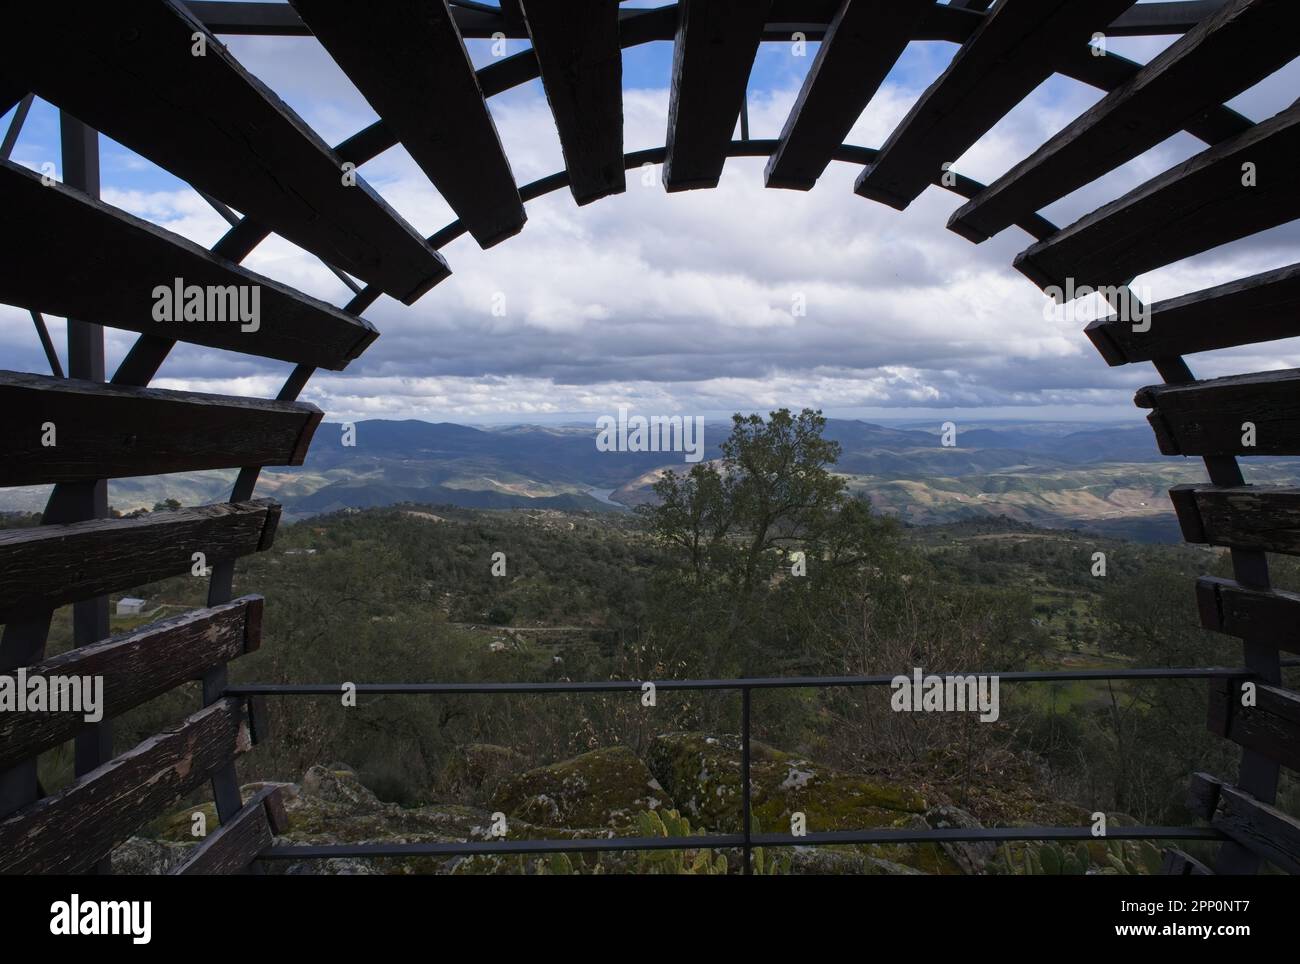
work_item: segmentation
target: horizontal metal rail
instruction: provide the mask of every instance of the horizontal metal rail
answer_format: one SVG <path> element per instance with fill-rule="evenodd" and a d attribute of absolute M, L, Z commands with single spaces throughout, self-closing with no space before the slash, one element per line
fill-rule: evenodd
<path fill-rule="evenodd" d="M 814 832 L 804 835 L 751 832 L 752 791 L 750 775 L 751 695 L 753 690 L 776 689 L 888 686 L 902 674 L 861 676 L 777 677 L 651 681 L 657 691 L 739 691 L 741 695 L 741 748 L 742 832 L 738 834 L 707 834 L 689 837 L 608 837 L 569 839 L 494 840 L 399 844 L 353 843 L 322 845 L 276 845 L 260 853 L 259 860 L 292 860 L 346 858 L 398 858 L 428 856 L 520 855 L 710 849 L 740 849 L 744 875 L 753 874 L 753 847 L 803 847 L 887 844 L 1024 841 L 1062 841 L 1100 839 L 1139 840 L 1225 840 L 1224 834 L 1213 828 L 1151 826 L 1115 827 L 1099 837 L 1093 827 L 1024 827 L 916 829 L 884 829 Z M 611 680 L 586 682 L 349 683 L 358 695 L 594 694 L 640 692 L 647 680 Z M 1001 673 L 925 674 L 929 676 L 985 676 L 1008 682 L 1238 678 L 1254 675 L 1246 668 L 1203 667 L 1018 671 Z M 227 686 L 223 695 L 235 697 L 270 696 L 336 696 L 344 691 L 345 683 L 274 684 L 255 683 Z"/>
<path fill-rule="evenodd" d="M 804 677 L 762 677 L 721 680 L 618 680 L 583 682 L 506 683 L 476 682 L 451 683 L 406 682 L 351 683 L 358 695 L 471 695 L 529 693 L 579 694 L 590 693 L 639 692 L 647 681 L 653 683 L 657 691 L 738 691 L 768 689 L 889 686 L 900 674 L 887 675 Z M 1098 669 L 964 673 L 926 673 L 927 676 L 978 676 L 997 677 L 1000 682 L 1046 682 L 1059 681 L 1234 678 L 1254 676 L 1248 668 L 1184 668 Z M 263 696 L 337 696 L 345 686 L 342 682 L 297 684 L 252 683 L 228 686 L 223 695 L 234 697 Z"/>

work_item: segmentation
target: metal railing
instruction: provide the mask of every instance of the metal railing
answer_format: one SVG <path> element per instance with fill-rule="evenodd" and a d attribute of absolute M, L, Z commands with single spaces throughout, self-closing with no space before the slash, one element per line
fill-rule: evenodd
<path fill-rule="evenodd" d="M 791 833 L 756 833 L 752 832 L 751 739 L 751 695 L 753 690 L 889 686 L 898 674 L 865 676 L 783 677 L 689 680 L 652 680 L 656 691 L 739 691 L 741 695 L 741 832 L 737 834 L 709 834 L 687 837 L 611 837 L 568 839 L 542 839 L 393 844 L 275 845 L 258 855 L 262 860 L 498 855 L 706 849 L 740 849 L 744 875 L 753 874 L 753 848 L 883 844 L 1090 840 L 1098 837 L 1093 827 L 1020 827 L 917 829 L 883 829 L 813 832 L 797 836 Z M 591 682 L 513 683 L 349 683 L 357 695 L 464 695 L 641 693 L 646 680 L 612 680 Z M 1257 674 L 1246 668 L 1142 668 L 1027 671 L 977 674 L 1012 683 L 1068 681 L 1251 678 Z M 1225 834 L 1213 828 L 1156 826 L 1108 827 L 1103 839 L 1134 840 L 1227 840 Z M 234 697 L 277 696 L 289 697 L 340 696 L 345 684 L 250 684 L 226 686 L 224 695 Z"/>

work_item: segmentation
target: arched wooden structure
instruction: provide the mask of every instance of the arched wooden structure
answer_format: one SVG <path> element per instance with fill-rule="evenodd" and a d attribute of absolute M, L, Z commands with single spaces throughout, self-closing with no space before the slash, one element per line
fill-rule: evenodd
<path fill-rule="evenodd" d="M 1269 588 L 1266 552 L 1300 553 L 1300 491 L 1244 486 L 1238 456 L 1300 453 L 1295 371 L 1197 381 L 1183 355 L 1300 335 L 1300 264 L 1153 305 L 1148 330 L 1122 319 L 1128 281 L 1141 273 L 1300 217 L 1300 102 L 1257 125 L 1223 105 L 1300 54 L 1300 5 L 1291 0 L 1204 0 L 1156 4 L 1119 0 L 689 0 L 657 9 L 622 9 L 612 0 L 502 0 L 500 9 L 467 0 L 399 0 L 360 7 L 337 0 L 276 4 L 139 0 L 51 17 L 30 4 L 9 11 L 0 45 L 0 113 L 20 107 L 0 149 L 0 206 L 7 214 L 0 257 L 0 301 L 30 310 L 56 377 L 0 372 L 5 431 L 0 485 L 56 483 L 40 528 L 0 532 L 0 673 L 103 674 L 110 718 L 189 679 L 203 679 L 204 706 L 174 728 L 114 758 L 107 727 L 25 712 L 0 715 L 0 872 L 86 872 L 159 809 L 210 779 L 222 825 L 180 869 L 186 873 L 240 869 L 268 847 L 280 818 L 274 793 L 241 801 L 233 761 L 267 734 L 255 701 L 226 687 L 226 663 L 259 645 L 261 599 L 230 599 L 235 560 L 271 545 L 280 508 L 253 495 L 261 465 L 301 464 L 322 412 L 295 400 L 316 368 L 344 369 L 378 334 L 360 315 L 382 292 L 411 304 L 450 273 L 438 249 L 465 231 L 487 248 L 523 229 L 526 201 L 567 186 L 579 205 L 624 190 L 626 168 L 660 163 L 668 191 L 716 186 L 727 156 L 767 156 L 767 186 L 809 190 L 832 159 L 862 166 L 855 193 L 903 209 L 935 183 L 967 198 L 948 227 L 977 242 L 1016 224 L 1035 239 L 1014 264 L 1040 287 L 1114 287 L 1117 314 L 1089 325 L 1088 335 L 1109 365 L 1152 362 L 1165 382 L 1139 392 L 1163 453 L 1203 456 L 1210 481 L 1171 492 L 1186 540 L 1231 548 L 1235 580 L 1203 578 L 1196 587 L 1204 626 L 1242 640 L 1243 673 L 1211 676 L 1211 726 L 1243 748 L 1239 777 L 1231 787 L 1198 774 L 1191 792 L 1222 846 L 1217 872 L 1255 872 L 1264 860 L 1300 872 L 1300 823 L 1272 807 L 1281 765 L 1300 770 L 1300 697 L 1282 688 L 1279 651 L 1300 652 L 1300 597 Z M 216 39 L 221 34 L 315 34 L 382 118 L 332 149 L 239 64 Z M 97 130 L 193 184 L 233 225 L 209 251 L 98 201 Z M 1104 98 L 991 186 L 978 185 L 947 167 L 1055 72 L 1105 90 Z M 295 366 L 276 399 L 240 399 L 147 388 L 177 340 L 287 361 Z M 518 188 L 483 99 L 540 76 L 554 114 L 567 170 Z M 780 139 L 732 141 L 757 48 L 799 36 L 822 43 Z M 958 43 L 957 55 L 878 151 L 841 143 L 908 43 L 920 39 Z M 621 49 L 656 40 L 675 42 L 666 147 L 623 154 Z M 229 502 L 135 519 L 106 519 L 106 478 L 239 466 Z M 425 240 L 362 181 L 339 177 L 400 141 L 459 217 Z M 1183 129 L 1208 145 L 1201 153 L 1063 229 L 1036 212 Z M 207 608 L 108 639 L 105 594 L 190 570 L 197 552 L 211 568 Z M 265 299 L 260 329 L 152 321 L 153 290 L 177 278 L 203 286 L 260 285 Z M 273 231 L 323 259 L 356 293 L 337 309 L 242 268 L 239 263 Z M 7 160 L 34 94 L 63 110 L 65 184 L 51 183 Z M 36 783 L 35 755 L 76 735 L 78 779 L 49 796 Z M 1090 45 L 1095 36 L 1178 35 L 1175 43 L 1144 67 Z M 528 37 L 532 48 L 474 71 L 463 38 Z M 53 609 L 74 603 L 77 649 L 51 660 L 42 658 Z M 97 324 L 140 332 L 139 340 L 107 383 Z M 70 317 L 69 378 L 63 378 L 42 312 Z M 1176 850 L 1165 864 L 1175 874 L 1209 871 Z M 1257 687 L 1254 707 L 1236 698 L 1243 679 Z M 1242 421 L 1256 423 L 1258 444 L 1242 446 Z M 57 426 L 57 445 L 41 444 L 44 424 Z"/>

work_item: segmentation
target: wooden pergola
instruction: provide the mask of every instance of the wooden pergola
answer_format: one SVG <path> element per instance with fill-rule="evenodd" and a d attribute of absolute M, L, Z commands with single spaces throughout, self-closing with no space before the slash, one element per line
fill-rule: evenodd
<path fill-rule="evenodd" d="M 1016 225 L 1033 239 L 1014 266 L 1039 287 L 1118 291 L 1113 316 L 1091 323 L 1086 333 L 1109 366 L 1151 362 L 1163 381 L 1137 393 L 1164 454 L 1203 457 L 1209 481 L 1170 492 L 1186 541 L 1230 549 L 1234 579 L 1201 578 L 1196 586 L 1203 626 L 1241 640 L 1242 671 L 1210 676 L 1210 727 L 1242 749 L 1234 784 L 1194 774 L 1189 797 L 1222 847 L 1212 869 L 1170 848 L 1169 873 L 1255 873 L 1264 862 L 1300 873 L 1300 821 L 1273 807 L 1281 766 L 1300 771 L 1300 696 L 1283 688 L 1281 650 L 1300 654 L 1300 596 L 1270 588 L 1267 552 L 1300 554 L 1300 490 L 1244 485 L 1239 456 L 1300 455 L 1300 371 L 1269 372 L 1198 381 L 1184 356 L 1300 335 L 1300 263 L 1152 305 L 1145 331 L 1123 313 L 1135 276 L 1300 218 L 1300 102 L 1257 124 L 1223 105 L 1300 55 L 1300 4 L 1293 0 L 999 0 L 687 0 L 652 9 L 622 9 L 615 0 L 396 0 L 360 5 L 333 0 L 278 3 L 142 0 L 88 5 L 62 17 L 25 3 L 7 10 L 0 40 L 0 115 L 18 106 L 0 149 L 0 301 L 29 310 L 54 374 L 0 372 L 4 433 L 0 485 L 55 484 L 40 527 L 0 531 L 0 673 L 103 675 L 108 719 L 194 678 L 203 680 L 203 707 L 174 727 L 115 757 L 107 724 L 42 713 L 0 713 L 0 873 L 102 870 L 112 849 L 161 809 L 210 781 L 221 823 L 177 872 L 237 871 L 268 850 L 284 816 L 272 791 L 241 801 L 234 760 L 268 735 L 258 700 L 228 688 L 226 663 L 259 646 L 262 598 L 231 598 L 235 560 L 271 546 L 281 509 L 253 495 L 261 466 L 301 464 L 323 412 L 296 400 L 316 369 L 344 370 L 379 334 L 362 315 L 382 293 L 410 305 L 451 274 L 439 249 L 466 232 L 486 249 L 524 229 L 527 202 L 566 186 L 580 206 L 625 190 L 625 170 L 658 163 L 668 192 L 716 187 L 728 157 L 767 157 L 766 186 L 809 191 L 833 160 L 860 167 L 854 193 L 902 210 L 934 184 L 966 199 L 946 226 L 975 243 Z M 381 118 L 332 148 L 235 60 L 219 35 L 315 35 Z M 231 223 L 228 233 L 208 250 L 99 200 L 98 131 L 188 182 Z M 1044 81 L 1059 73 L 1104 91 L 1102 99 L 990 186 L 963 177 L 951 165 Z M 177 341 L 288 362 L 294 365 L 276 399 L 228 397 L 148 388 Z M 517 186 L 485 99 L 540 77 L 558 130 L 566 170 Z M 821 44 L 779 139 L 733 139 L 758 48 L 800 37 Z M 920 39 L 958 44 L 954 59 L 878 149 L 842 143 L 908 44 Z M 624 153 L 621 50 L 654 41 L 675 43 L 665 148 Z M 216 468 L 240 469 L 227 503 L 131 518 L 107 519 L 106 479 Z M 342 177 L 399 142 L 454 211 L 458 220 L 424 239 L 360 177 Z M 1182 131 L 1205 143 L 1202 152 L 1063 228 L 1038 212 Z M 191 570 L 198 552 L 210 567 L 207 607 L 110 638 L 106 595 Z M 200 286 L 261 286 L 261 327 L 153 320 L 153 290 L 178 278 Z M 320 258 L 355 294 L 336 308 L 240 266 L 272 232 Z M 61 109 L 64 181 L 50 183 L 8 159 L 34 96 Z M 75 738 L 77 779 L 51 795 L 37 783 L 37 754 Z M 1095 37 L 1175 35 L 1175 42 L 1145 66 L 1104 50 Z M 474 70 L 465 38 L 528 38 L 529 49 Z M 76 649 L 48 659 L 44 648 L 55 607 L 73 603 Z M 111 377 L 105 370 L 101 325 L 140 333 Z M 69 318 L 69 376 L 64 378 L 43 314 Z M 57 445 L 42 444 L 46 424 L 57 426 Z"/>

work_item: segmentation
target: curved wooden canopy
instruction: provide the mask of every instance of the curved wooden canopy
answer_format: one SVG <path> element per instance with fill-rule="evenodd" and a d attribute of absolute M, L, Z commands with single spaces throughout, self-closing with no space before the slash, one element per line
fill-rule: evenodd
<path fill-rule="evenodd" d="M 270 546 L 279 506 L 252 498 L 260 465 L 300 462 L 321 412 L 295 401 L 316 368 L 344 369 L 377 335 L 360 314 L 384 293 L 411 304 L 451 272 L 439 249 L 464 232 L 490 247 L 524 228 L 527 201 L 567 187 L 579 205 L 625 190 L 625 169 L 660 163 L 667 191 L 715 186 L 729 156 L 767 157 L 767 187 L 810 190 L 832 160 L 860 166 L 855 193 L 904 209 L 932 184 L 965 198 L 947 226 L 977 243 L 1015 224 L 1035 240 L 1014 265 L 1039 286 L 1113 285 L 1117 312 L 1087 330 L 1109 365 L 1152 361 L 1165 383 L 1139 392 L 1163 452 L 1203 456 L 1210 482 L 1171 493 L 1187 541 L 1229 547 L 1236 579 L 1202 580 L 1197 589 L 1205 626 L 1241 639 L 1245 665 L 1270 698 L 1245 711 L 1227 682 L 1211 692 L 1211 726 L 1243 748 L 1236 786 L 1194 782 L 1204 816 L 1227 836 L 1216 870 L 1232 873 L 1300 861 L 1300 824 L 1272 810 L 1280 766 L 1296 767 L 1300 714 L 1282 683 L 1279 649 L 1296 649 L 1300 597 L 1270 589 L 1266 552 L 1300 553 L 1300 491 L 1245 488 L 1237 456 L 1300 453 L 1293 371 L 1197 382 L 1183 355 L 1300 335 L 1300 264 L 1155 304 L 1145 330 L 1120 316 L 1133 276 L 1300 217 L 1300 103 L 1257 124 L 1223 105 L 1300 54 L 1300 4 L 1292 0 L 1207 0 L 1141 4 L 1126 0 L 690 0 L 653 9 L 621 9 L 614 0 L 503 0 L 499 8 L 466 0 L 397 0 L 369 6 L 326 0 L 280 3 L 143 1 L 80 7 L 73 18 L 51 18 L 30 5 L 12 10 L 0 39 L 0 112 L 20 106 L 0 151 L 0 207 L 21 215 L 4 233 L 0 301 L 29 309 L 54 364 L 42 311 L 142 332 L 108 387 L 82 379 L 0 373 L 7 431 L 30 433 L 54 413 L 90 412 L 126 427 L 129 445 L 88 445 L 80 461 L 13 439 L 0 485 L 58 482 L 41 527 L 0 534 L 0 570 L 22 565 L 25 576 L 5 588 L 0 671 L 41 664 L 52 607 L 190 568 L 188 549 L 211 547 L 209 608 L 121 639 L 81 638 L 92 658 L 140 672 L 115 674 L 114 713 L 176 684 L 167 662 L 150 667 L 141 653 L 173 654 L 204 625 L 211 645 L 185 665 L 204 680 L 205 709 L 181 724 L 195 765 L 186 781 L 158 784 L 186 743 L 167 734 L 111 760 L 100 734 L 70 787 L 46 797 L 35 782 L 34 754 L 67 734 L 23 725 L 7 733 L 0 799 L 0 869 L 88 869 L 153 809 L 210 775 L 225 831 L 188 869 L 232 867 L 264 845 L 278 818 L 273 796 L 242 802 L 231 761 L 266 731 L 256 710 L 224 696 L 226 661 L 257 645 L 261 600 L 230 601 L 235 558 Z M 7 158 L 34 94 L 193 184 L 233 225 L 209 252 L 69 187 L 49 188 Z M 381 118 L 332 148 L 220 45 L 219 34 L 315 35 Z M 1054 73 L 1104 90 L 1099 102 L 987 188 L 959 174 L 961 155 Z M 147 389 L 177 339 L 295 363 L 278 399 L 253 401 Z M 220 465 L 242 469 L 228 503 L 137 520 L 96 520 L 91 490 L 103 478 Z M 181 275 L 215 285 L 264 284 L 271 309 L 259 334 L 228 338 L 209 328 L 148 323 L 142 294 Z M 485 99 L 539 77 L 555 119 L 566 170 L 518 187 Z M 797 39 L 821 43 L 779 138 L 732 140 L 759 46 Z M 955 57 L 879 149 L 841 143 L 909 43 L 920 39 L 957 43 Z M 674 42 L 671 102 L 663 149 L 623 153 L 621 49 L 655 41 Z M 361 178 L 339 178 L 399 142 L 456 213 L 457 220 L 424 239 Z M 1179 130 L 1202 140 L 1205 151 L 1060 229 L 1038 213 L 1048 204 L 1107 175 Z M 318 256 L 355 291 L 352 301 L 337 309 L 243 269 L 239 263 L 273 231 Z M 1096 36 L 1174 35 L 1170 47 L 1144 66 L 1098 47 Z M 108 787 L 127 803 L 81 842 L 50 836 L 79 823 Z M 465 38 L 528 38 L 530 49 L 474 70 Z M 1238 422 L 1255 422 L 1267 441 L 1245 446 Z"/>

